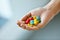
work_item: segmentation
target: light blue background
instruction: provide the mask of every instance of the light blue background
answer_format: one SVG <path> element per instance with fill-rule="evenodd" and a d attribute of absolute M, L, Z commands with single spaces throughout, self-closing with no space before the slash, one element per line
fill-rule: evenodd
<path fill-rule="evenodd" d="M 50 0 L 9 0 L 10 6 L 12 10 L 11 9 L 12 13 L 12 16 L 10 20 L 9 18 L 9 20 L 2 28 L 1 30 L 0 28 L 0 40 L 60 40 L 60 12 L 57 16 L 56 15 L 52 21 L 49 21 L 51 22 L 42 29 L 35 31 L 29 31 L 19 28 L 16 23 L 17 21 L 18 20 L 29 11 L 35 8 L 40 7 L 41 7 L 47 4 Z"/>

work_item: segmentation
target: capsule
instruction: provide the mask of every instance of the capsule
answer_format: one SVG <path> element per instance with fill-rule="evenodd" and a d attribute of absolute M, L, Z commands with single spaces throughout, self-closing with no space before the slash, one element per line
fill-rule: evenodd
<path fill-rule="evenodd" d="M 28 25 L 29 27 L 33 27 L 32 26 L 34 25 L 31 25 L 29 22 Z"/>
<path fill-rule="evenodd" d="M 37 25 L 39 22 L 37 19 L 34 19 L 34 25 Z"/>
<path fill-rule="evenodd" d="M 34 24 L 34 20 L 31 20 L 30 23 L 32 26 Z"/>
<path fill-rule="evenodd" d="M 28 19 L 24 22 L 27 24 L 28 24 L 30 20 Z"/>
<path fill-rule="evenodd" d="M 39 20 L 40 20 L 40 16 L 36 16 L 36 19 Z"/>
<path fill-rule="evenodd" d="M 30 17 L 29 20 L 33 20 L 33 17 Z"/>
<path fill-rule="evenodd" d="M 32 26 L 36 25 L 41 22 L 40 16 L 34 16 L 29 18 L 24 22 L 27 24 L 29 25 L 27 26 Z"/>
<path fill-rule="evenodd" d="M 38 21 L 34 21 L 34 25 L 37 25 L 38 23 Z"/>
<path fill-rule="evenodd" d="M 29 26 L 30 26 L 29 22 L 28 25 Z"/>

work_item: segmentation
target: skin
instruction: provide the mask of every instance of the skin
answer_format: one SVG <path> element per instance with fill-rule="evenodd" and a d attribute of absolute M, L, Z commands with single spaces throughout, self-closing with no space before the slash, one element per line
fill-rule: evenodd
<path fill-rule="evenodd" d="M 47 5 L 41 8 L 37 8 L 30 11 L 19 20 L 18 21 L 17 23 L 19 27 L 20 27 L 27 30 L 37 30 L 41 28 L 42 28 L 47 24 L 53 19 L 55 15 L 57 15 L 60 10 L 60 0 L 51 0 Z M 41 20 L 41 24 L 40 22 L 38 25 L 30 27 L 27 26 L 27 24 L 25 24 L 25 20 L 31 16 L 40 16 Z"/>

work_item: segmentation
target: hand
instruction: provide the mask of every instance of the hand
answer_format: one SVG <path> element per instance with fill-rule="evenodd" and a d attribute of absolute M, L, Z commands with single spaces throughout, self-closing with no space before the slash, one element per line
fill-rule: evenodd
<path fill-rule="evenodd" d="M 38 8 L 33 10 L 29 12 L 25 15 L 24 14 L 24 18 L 23 16 L 22 19 L 17 22 L 18 25 L 23 28 L 29 30 L 36 30 L 42 28 L 48 23 L 49 23 L 50 20 L 57 14 L 59 13 L 56 13 L 60 11 L 60 0 L 52 0 L 45 6 L 43 7 L 45 8 Z M 31 16 L 40 16 L 41 20 L 41 21 L 37 26 L 29 27 L 27 26 L 29 25 L 25 24 L 25 20 L 29 18 Z"/>
<path fill-rule="evenodd" d="M 43 8 L 39 8 L 35 9 L 29 12 L 23 17 L 21 17 L 23 18 L 16 23 L 21 27 L 25 29 L 32 30 L 40 29 L 36 26 L 37 27 L 29 27 L 25 24 L 25 20 L 31 16 L 40 16 L 41 18 L 42 13 L 46 10 Z M 42 26 L 41 22 L 39 26 L 42 27 Z"/>
<path fill-rule="evenodd" d="M 44 27 L 54 16 L 54 14 L 48 10 L 44 8 L 38 8 L 36 9 L 35 9 L 31 11 L 30 11 L 25 15 L 22 17 L 23 18 L 16 23 L 20 26 L 18 27 L 20 27 L 24 29 L 31 30 L 37 30 Z M 41 24 L 40 22 L 37 26 L 29 27 L 27 26 L 29 25 L 25 24 L 25 20 L 31 16 L 40 16 L 41 20 Z"/>

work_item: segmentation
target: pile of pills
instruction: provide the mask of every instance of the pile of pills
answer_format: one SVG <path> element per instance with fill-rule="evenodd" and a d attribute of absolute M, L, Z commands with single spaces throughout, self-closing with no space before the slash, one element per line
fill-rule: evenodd
<path fill-rule="evenodd" d="M 30 26 L 36 25 L 41 22 L 40 16 L 32 16 L 34 17 L 30 17 L 25 21 L 26 25 L 27 23 L 29 27 Z"/>

